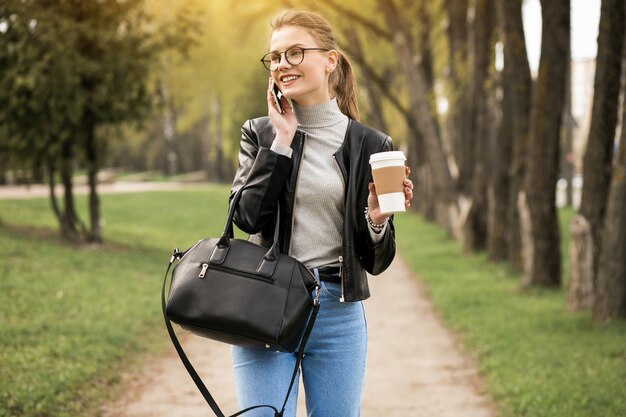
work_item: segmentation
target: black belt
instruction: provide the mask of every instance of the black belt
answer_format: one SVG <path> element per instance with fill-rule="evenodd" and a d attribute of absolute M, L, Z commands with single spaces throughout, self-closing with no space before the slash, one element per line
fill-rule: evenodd
<path fill-rule="evenodd" d="M 337 283 L 341 283 L 341 278 L 339 274 L 341 269 L 337 266 L 326 266 L 318 268 L 319 277 L 321 281 Z"/>

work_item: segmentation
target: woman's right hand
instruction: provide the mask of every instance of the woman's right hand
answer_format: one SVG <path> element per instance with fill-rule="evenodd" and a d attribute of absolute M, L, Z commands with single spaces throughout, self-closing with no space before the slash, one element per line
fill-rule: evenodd
<path fill-rule="evenodd" d="M 268 114 L 271 122 L 276 132 L 276 136 L 275 140 L 285 146 L 290 146 L 297 129 L 297 120 L 293 111 L 285 95 L 281 97 L 281 105 L 285 113 L 282 113 L 277 109 L 273 99 L 272 90 L 274 83 L 272 77 L 269 77 L 269 83 L 267 92 Z"/>

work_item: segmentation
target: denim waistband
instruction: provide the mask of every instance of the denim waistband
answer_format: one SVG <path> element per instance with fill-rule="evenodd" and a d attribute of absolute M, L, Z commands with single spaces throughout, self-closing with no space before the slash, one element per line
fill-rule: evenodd
<path fill-rule="evenodd" d="M 340 272 L 340 268 L 337 266 L 324 266 L 320 267 L 315 267 L 310 269 L 317 278 L 321 281 L 339 283 L 341 282 Z"/>

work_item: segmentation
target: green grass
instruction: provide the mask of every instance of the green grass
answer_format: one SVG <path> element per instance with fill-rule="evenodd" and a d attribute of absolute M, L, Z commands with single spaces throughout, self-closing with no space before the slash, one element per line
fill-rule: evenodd
<path fill-rule="evenodd" d="M 626 322 L 615 322 L 603 325 L 592 323 L 589 313 L 570 313 L 565 310 L 566 283 L 561 290 L 519 289 L 520 276 L 509 272 L 506 266 L 487 262 L 485 254 L 461 256 L 461 243 L 446 239 L 444 231 L 434 225 L 425 223 L 415 214 L 396 215 L 396 224 L 400 251 L 415 273 L 424 281 L 437 308 L 447 325 L 459 332 L 465 349 L 475 356 L 485 380 L 485 388 L 496 402 L 499 417 L 571 417 L 582 416 L 623 417 L 626 410 Z M 573 213 L 565 210 L 562 214 L 561 225 L 565 226 Z M 563 248 L 567 248 L 568 231 L 562 230 Z"/>
<path fill-rule="evenodd" d="M 218 235 L 222 231 L 226 210 L 227 187 L 203 186 L 184 191 L 102 195 L 105 245 L 101 248 L 71 246 L 60 241 L 47 199 L 0 200 L 0 342 L 0 417 L 81 417 L 97 415 L 99 404 L 116 396 L 122 373 L 136 368 L 146 356 L 166 349 L 170 344 L 162 322 L 159 300 L 162 275 L 173 245 L 184 249 L 201 237 Z M 446 239 L 443 231 L 412 214 L 396 215 L 400 252 L 424 282 L 447 325 L 461 333 L 463 346 L 476 357 L 488 391 L 496 401 L 500 417 L 539 416 L 561 417 L 592 416 L 623 416 L 626 409 L 626 323 L 617 321 L 604 326 L 592 323 L 588 313 L 571 314 L 564 310 L 566 291 L 519 290 L 519 277 L 508 272 L 506 266 L 487 263 L 484 255 L 460 256 L 461 244 Z M 78 207 L 87 207 L 84 197 L 78 198 Z M 566 211 L 562 224 L 572 215 Z"/>
<path fill-rule="evenodd" d="M 0 201 L 0 245 L 2 252 L 0 263 L 0 407 L 0 416 L 57 417 L 96 416 L 99 403 L 116 395 L 122 371 L 135 368 L 145 354 L 161 351 L 170 345 L 161 317 L 159 292 L 165 267 L 174 245 L 184 249 L 202 237 L 221 234 L 226 213 L 228 192 L 226 187 L 207 186 L 189 191 L 102 195 L 106 244 L 101 249 L 64 244 L 56 237 L 55 224 L 46 199 Z M 82 196 L 77 202 L 79 207 L 87 206 Z"/>

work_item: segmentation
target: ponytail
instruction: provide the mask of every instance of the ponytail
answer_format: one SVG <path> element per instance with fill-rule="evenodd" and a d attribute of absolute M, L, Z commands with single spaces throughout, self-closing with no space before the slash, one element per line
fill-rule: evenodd
<path fill-rule="evenodd" d="M 332 96 L 336 97 L 339 108 L 343 113 L 352 119 L 358 121 L 360 120 L 359 112 L 356 94 L 356 78 L 350 62 L 346 54 L 339 50 L 339 61 L 337 66 L 330 77 L 329 84 Z"/>

